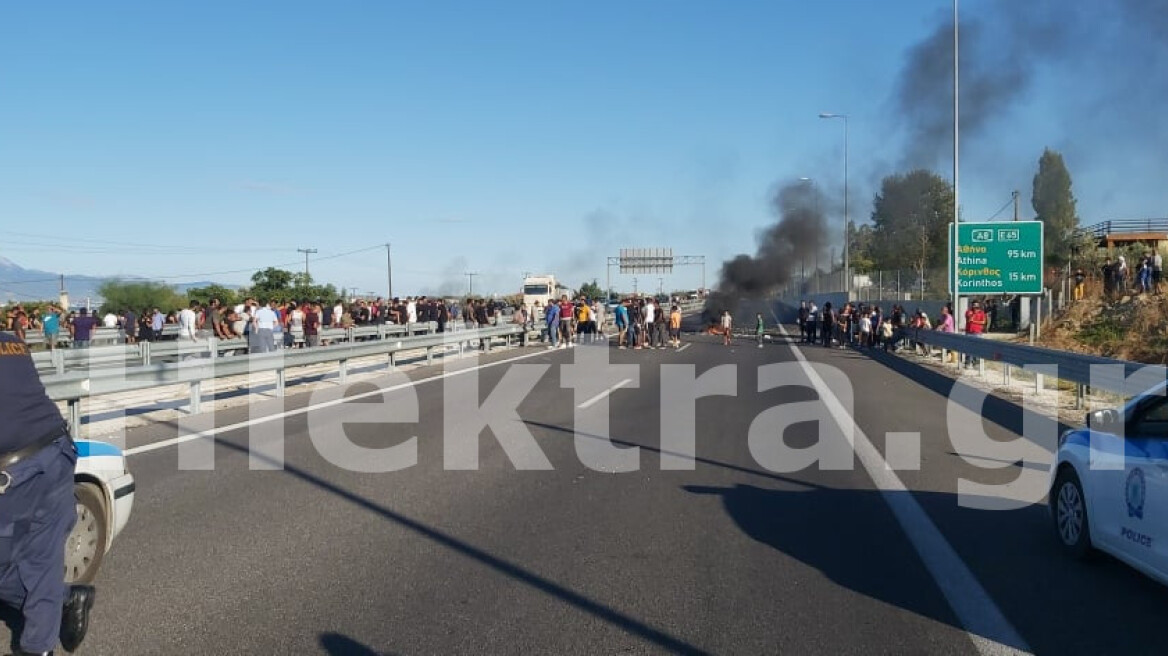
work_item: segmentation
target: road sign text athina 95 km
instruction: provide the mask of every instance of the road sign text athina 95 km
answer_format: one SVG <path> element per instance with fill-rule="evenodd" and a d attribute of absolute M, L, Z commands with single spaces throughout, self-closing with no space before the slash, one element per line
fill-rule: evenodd
<path fill-rule="evenodd" d="M 1039 221 L 1019 222 L 959 222 L 959 236 L 956 252 L 953 243 L 954 224 L 949 223 L 949 292 L 953 293 L 954 269 L 954 258 L 957 258 L 956 276 L 959 281 L 959 295 L 996 294 L 1041 294 L 1043 290 L 1043 223 Z"/>

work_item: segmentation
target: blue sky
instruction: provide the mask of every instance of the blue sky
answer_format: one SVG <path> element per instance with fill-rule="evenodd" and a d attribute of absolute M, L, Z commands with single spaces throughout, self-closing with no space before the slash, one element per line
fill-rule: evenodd
<path fill-rule="evenodd" d="M 8 235 L 0 239 L 0 255 L 23 266 L 70 274 L 155 276 L 175 283 L 207 278 L 242 284 L 250 271 L 268 266 L 303 267 L 298 248 L 315 248 L 312 275 L 341 287 L 385 293 L 385 242 L 393 242 L 394 293 L 463 293 L 467 271 L 477 272 L 475 291 L 512 292 L 525 272 L 553 272 L 573 285 L 606 275 L 605 260 L 623 247 L 672 247 L 677 254 L 706 256 L 706 284 L 713 286 L 721 260 L 754 249 L 754 233 L 775 219 L 767 203 L 775 185 L 808 175 L 835 198 L 843 198 L 843 125 L 816 118 L 821 111 L 849 113 L 852 220 L 864 220 L 880 177 L 895 171 L 903 135 L 889 116 L 890 99 L 907 51 L 952 10 L 948 0 L 700 2 L 118 2 L 5 3 L 0 9 L 0 207 Z M 1163 142 L 1102 132 L 1112 147 L 1091 148 L 1078 121 L 1052 120 L 1078 72 L 1051 67 L 962 154 L 963 217 L 988 218 L 1020 188 L 1028 215 L 1030 179 L 1043 146 L 1066 150 L 1083 221 L 1164 215 L 1163 185 L 1156 179 Z M 700 271 L 681 269 L 663 281 L 666 288 L 696 287 Z M 964 0 L 962 12 L 975 17 L 990 1 Z M 631 290 L 632 278 L 613 273 L 614 287 Z M 1115 168 L 1133 162 L 1146 172 L 1136 175 Z M 640 278 L 639 288 L 657 287 L 657 275 Z"/>

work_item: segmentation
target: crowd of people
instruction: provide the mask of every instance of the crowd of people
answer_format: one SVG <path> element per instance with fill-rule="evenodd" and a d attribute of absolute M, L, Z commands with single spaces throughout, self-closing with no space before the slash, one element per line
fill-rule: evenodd
<path fill-rule="evenodd" d="M 558 302 L 550 302 L 545 306 L 536 301 L 531 311 L 528 324 L 534 327 L 540 320 L 541 341 L 547 344 L 548 349 L 569 348 L 581 343 L 607 342 L 609 338 L 604 328 L 611 322 L 616 331 L 616 347 L 622 349 L 681 348 L 681 310 L 676 300 L 668 310 L 661 301 L 653 298 L 626 298 L 609 310 L 597 299 L 578 298 L 574 301 L 563 294 Z"/>
<path fill-rule="evenodd" d="M 3 328 L 24 341 L 31 334 L 42 334 L 47 348 L 56 349 L 65 334 L 73 348 L 87 348 L 99 329 L 117 330 L 118 339 L 130 344 L 145 341 L 247 338 L 252 351 L 265 352 L 279 346 L 297 348 L 321 345 L 321 329 L 386 324 L 436 323 L 438 332 L 445 332 L 457 326 L 479 327 L 501 323 L 504 307 L 502 303 L 470 298 L 463 302 L 420 296 L 403 298 L 344 301 L 260 301 L 251 297 L 229 307 L 216 298 L 205 304 L 193 300 L 187 308 L 164 313 L 158 308 L 104 308 L 104 315 L 82 308 L 67 312 L 55 304 L 46 304 L 35 310 L 28 310 L 22 305 L 14 305 L 4 313 Z"/>
<path fill-rule="evenodd" d="M 919 307 L 911 317 L 901 305 L 894 305 L 886 313 L 877 305 L 847 303 L 837 310 L 829 301 L 821 308 L 813 301 L 802 301 L 798 314 L 798 322 L 803 343 L 842 348 L 850 346 L 862 349 L 880 349 L 894 352 L 906 348 L 931 354 L 930 349 L 912 338 L 917 330 L 935 330 L 943 332 L 956 332 L 956 324 L 951 303 L 941 308 L 941 315 L 935 323 Z M 964 332 L 968 335 L 979 336 L 987 332 L 994 318 L 978 300 L 972 300 L 965 314 Z"/>
<path fill-rule="evenodd" d="M 1131 293 L 1160 295 L 1161 291 L 1162 273 L 1162 255 L 1157 251 L 1147 251 L 1134 267 L 1130 267 L 1124 254 L 1113 260 L 1108 258 L 1100 271 L 1105 295 L 1109 297 Z M 1076 300 L 1081 299 L 1085 275 L 1080 268 L 1075 274 L 1076 286 L 1074 295 Z"/>

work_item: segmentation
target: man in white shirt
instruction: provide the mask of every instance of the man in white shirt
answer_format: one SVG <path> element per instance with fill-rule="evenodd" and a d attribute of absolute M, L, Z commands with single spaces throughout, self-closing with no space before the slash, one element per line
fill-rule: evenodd
<path fill-rule="evenodd" d="M 196 312 L 199 308 L 199 303 L 196 301 L 192 301 L 189 307 L 180 311 L 178 318 L 179 331 L 178 340 L 183 341 L 193 341 L 196 339 L 197 321 L 197 316 Z"/>
<path fill-rule="evenodd" d="M 278 319 L 277 315 L 273 309 L 267 305 L 260 305 L 255 312 L 253 320 L 253 329 L 257 337 L 256 342 L 257 352 L 264 353 L 275 351 L 274 328 Z"/>
<path fill-rule="evenodd" d="M 111 311 L 104 315 L 103 320 L 103 327 L 108 328 L 117 328 L 118 324 L 118 316 Z"/>
<path fill-rule="evenodd" d="M 647 337 L 646 346 L 652 350 L 656 334 L 655 313 L 657 310 L 653 299 L 648 299 L 644 308 L 644 318 Z"/>
<path fill-rule="evenodd" d="M 409 297 L 407 304 L 407 318 L 409 324 L 417 323 L 418 318 L 417 313 L 417 304 L 415 298 Z"/>

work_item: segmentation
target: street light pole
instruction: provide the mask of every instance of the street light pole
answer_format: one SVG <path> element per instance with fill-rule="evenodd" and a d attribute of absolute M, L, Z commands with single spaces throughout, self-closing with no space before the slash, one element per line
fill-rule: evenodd
<path fill-rule="evenodd" d="M 953 0 L 954 42 L 954 50 L 953 65 L 954 69 L 953 144 L 953 183 L 954 187 L 953 242 L 952 265 L 953 271 L 952 290 L 954 327 L 957 332 L 961 332 L 963 328 L 962 324 L 963 314 L 960 310 L 960 257 L 959 234 L 960 211 L 959 196 L 959 23 L 958 0 Z"/>
<path fill-rule="evenodd" d="M 848 163 L 849 137 L 848 114 L 820 113 L 819 117 L 824 119 L 841 118 L 844 122 L 844 212 L 845 216 L 843 260 L 844 280 L 844 292 L 850 296 L 851 286 L 850 263 L 850 224 L 848 184 Z"/>

